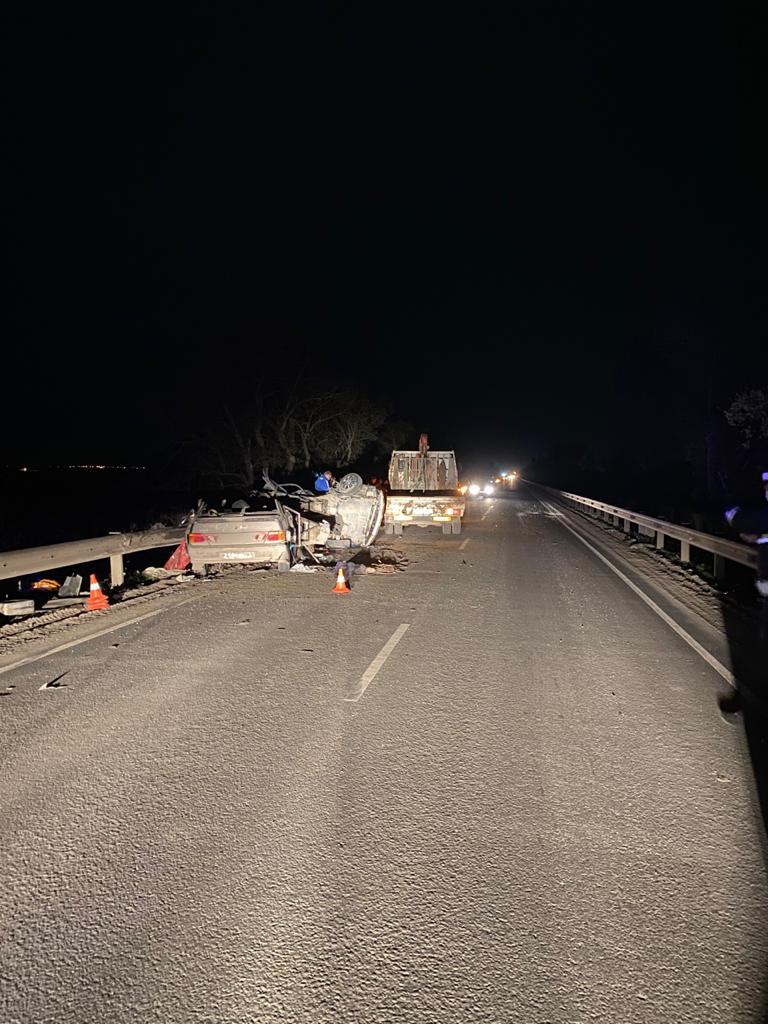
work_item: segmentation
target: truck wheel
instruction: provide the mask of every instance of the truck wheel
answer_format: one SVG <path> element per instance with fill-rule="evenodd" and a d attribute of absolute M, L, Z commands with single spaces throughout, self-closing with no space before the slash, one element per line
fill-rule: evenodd
<path fill-rule="evenodd" d="M 393 532 L 395 535 L 402 536 L 403 532 L 403 523 L 393 523 Z"/>
<path fill-rule="evenodd" d="M 388 535 L 394 534 L 394 523 L 384 523 L 384 533 Z"/>
<path fill-rule="evenodd" d="M 358 473 L 348 473 L 339 480 L 335 488 L 343 494 L 349 496 L 353 495 L 359 491 L 363 485 L 363 479 Z"/>
<path fill-rule="evenodd" d="M 445 536 L 445 534 L 450 534 L 451 532 L 451 523 L 442 523 L 442 532 Z"/>
<path fill-rule="evenodd" d="M 462 526 L 461 519 L 457 518 L 452 520 L 451 525 L 451 532 L 456 535 L 461 533 Z"/>

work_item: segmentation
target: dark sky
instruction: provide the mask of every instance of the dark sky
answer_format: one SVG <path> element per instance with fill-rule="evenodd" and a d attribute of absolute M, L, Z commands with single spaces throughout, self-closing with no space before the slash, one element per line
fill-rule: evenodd
<path fill-rule="evenodd" d="M 10 243 L 4 406 L 25 428 L 5 458 L 139 458 L 160 438 L 181 438 L 196 415 L 214 415 L 232 384 L 250 372 L 280 368 L 304 352 L 316 369 L 359 383 L 441 444 L 514 462 L 564 438 L 596 445 L 661 436 L 706 399 L 722 402 L 746 382 L 765 382 L 766 80 L 765 5 L 535 3 L 454 5 L 272 4 L 103 5 L 87 14 L 19 15 L 5 32 L 12 107 L 5 133 L 11 176 L 4 192 Z"/>

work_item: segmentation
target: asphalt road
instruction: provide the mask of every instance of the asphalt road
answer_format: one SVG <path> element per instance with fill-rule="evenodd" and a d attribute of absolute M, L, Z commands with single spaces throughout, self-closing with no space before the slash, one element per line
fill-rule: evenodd
<path fill-rule="evenodd" d="M 760 819 L 743 731 L 717 711 L 723 684 L 715 672 L 532 497 L 519 493 L 472 506 L 461 537 L 416 530 L 397 542 L 412 559 L 406 573 L 361 578 L 349 596 L 334 597 L 328 575 L 276 577 L 251 574 L 200 584 L 187 604 L 3 676 L 15 686 L 0 702 L 1 756 L 0 1020 L 25 1024 L 367 1022 L 751 1022 L 764 1020 L 768 903 Z"/>

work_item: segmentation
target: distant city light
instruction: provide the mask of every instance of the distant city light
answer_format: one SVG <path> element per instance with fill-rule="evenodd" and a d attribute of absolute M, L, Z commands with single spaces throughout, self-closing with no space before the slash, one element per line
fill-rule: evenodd
<path fill-rule="evenodd" d="M 146 470 L 147 466 L 135 465 L 95 464 L 71 464 L 69 465 L 60 465 L 36 467 L 29 467 L 25 466 L 17 467 L 18 472 L 39 472 L 49 470 L 55 470 L 59 471 L 68 470 L 111 470 L 134 471 L 141 471 Z"/>
<path fill-rule="evenodd" d="M 58 468 L 80 470 L 145 470 L 147 466 L 116 465 L 102 464 L 76 464 L 65 466 L 52 468 Z"/>

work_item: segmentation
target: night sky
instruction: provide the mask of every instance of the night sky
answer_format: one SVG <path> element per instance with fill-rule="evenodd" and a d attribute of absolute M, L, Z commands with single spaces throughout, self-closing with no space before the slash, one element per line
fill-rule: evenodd
<path fill-rule="evenodd" d="M 11 109 L 5 132 L 11 175 L 3 193 L 10 250 L 3 387 L 5 416 L 23 428 L 3 459 L 141 460 L 163 443 L 182 439 L 197 416 L 215 416 L 233 384 L 249 373 L 277 371 L 297 360 L 377 396 L 440 445 L 514 464 L 565 438 L 600 447 L 655 443 L 704 403 L 725 403 L 743 385 L 765 383 L 766 106 L 768 70 L 764 5 L 641 5 L 538 2 L 506 5 L 215 4 L 103 6 L 84 13 L 18 15 L 6 34 Z"/>

